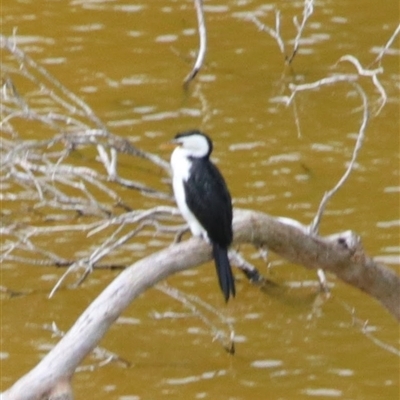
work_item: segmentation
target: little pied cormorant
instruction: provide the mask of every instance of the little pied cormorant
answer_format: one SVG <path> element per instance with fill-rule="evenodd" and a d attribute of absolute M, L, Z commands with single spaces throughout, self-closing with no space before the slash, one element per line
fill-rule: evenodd
<path fill-rule="evenodd" d="M 230 295 L 235 296 L 235 283 L 228 257 L 228 248 L 232 241 L 232 208 L 231 197 L 224 179 L 219 170 L 209 159 L 213 148 L 212 140 L 198 129 L 177 134 L 172 142 L 178 145 L 173 152 L 171 158 L 171 164 L 173 175 L 173 190 L 177 205 L 182 215 L 187 222 L 193 235 L 201 237 L 211 244 L 220 287 L 224 295 L 225 301 L 229 300 Z"/>

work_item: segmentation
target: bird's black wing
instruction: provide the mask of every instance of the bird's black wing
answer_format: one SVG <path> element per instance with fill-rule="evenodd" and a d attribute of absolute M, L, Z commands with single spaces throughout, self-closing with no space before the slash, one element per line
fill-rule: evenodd
<path fill-rule="evenodd" d="M 207 159 L 191 158 L 192 164 L 188 181 L 184 182 L 186 201 L 189 208 L 207 232 L 210 240 L 215 243 L 226 248 L 232 243 L 232 208 L 231 197 L 223 177 L 216 166 Z"/>

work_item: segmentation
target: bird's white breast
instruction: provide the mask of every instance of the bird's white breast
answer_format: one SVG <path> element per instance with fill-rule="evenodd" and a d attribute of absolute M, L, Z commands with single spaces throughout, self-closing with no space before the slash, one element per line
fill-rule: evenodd
<path fill-rule="evenodd" d="M 187 222 L 193 235 L 196 236 L 201 236 L 208 241 L 208 235 L 197 219 L 187 206 L 184 185 L 184 181 L 189 180 L 191 163 L 187 157 L 185 151 L 181 147 L 177 147 L 173 152 L 171 158 L 171 164 L 173 175 L 173 190 L 177 205 L 182 215 Z"/>

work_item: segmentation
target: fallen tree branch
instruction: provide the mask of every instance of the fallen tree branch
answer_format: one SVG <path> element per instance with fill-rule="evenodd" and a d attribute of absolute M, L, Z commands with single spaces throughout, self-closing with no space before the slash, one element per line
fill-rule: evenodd
<path fill-rule="evenodd" d="M 22 400 L 52 398 L 72 399 L 70 381 L 76 369 L 86 355 L 96 347 L 98 343 L 117 318 L 132 301 L 147 289 L 172 274 L 201 265 L 211 259 L 211 250 L 209 245 L 200 239 L 192 237 L 190 240 L 168 247 L 137 262 L 122 272 L 90 305 L 66 334 L 38 365 L 2 394 L 2 400 Z M 367 293 L 376 299 L 396 318 L 400 321 L 400 277 L 392 270 L 376 262 L 365 254 L 357 236 L 351 233 L 324 238 L 309 235 L 296 227 L 282 222 L 263 213 L 247 210 L 234 210 L 234 244 L 249 243 L 259 247 L 266 247 L 290 261 L 310 269 L 323 269 L 335 274 L 341 280 Z"/>

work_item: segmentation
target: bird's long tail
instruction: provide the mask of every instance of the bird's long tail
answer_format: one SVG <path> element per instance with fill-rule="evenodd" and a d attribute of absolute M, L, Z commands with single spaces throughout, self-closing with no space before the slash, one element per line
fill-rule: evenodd
<path fill-rule="evenodd" d="M 215 262 L 219 283 L 221 289 L 224 295 L 225 301 L 228 302 L 230 295 L 235 298 L 235 284 L 233 275 L 228 257 L 228 252 L 227 248 L 224 248 L 215 243 L 212 244 L 213 251 L 213 255 Z"/>

